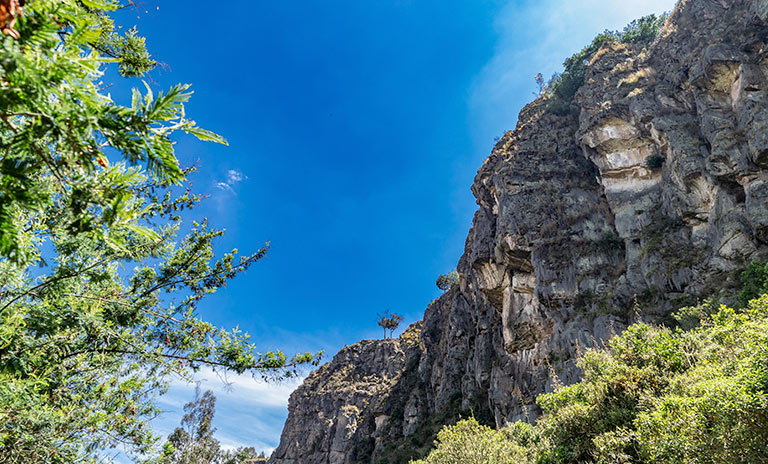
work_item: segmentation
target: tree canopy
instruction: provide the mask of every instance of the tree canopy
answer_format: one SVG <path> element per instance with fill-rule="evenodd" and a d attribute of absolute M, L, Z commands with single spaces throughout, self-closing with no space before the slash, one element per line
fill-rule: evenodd
<path fill-rule="evenodd" d="M 389 331 L 389 336 L 391 337 L 393 333 L 399 326 L 403 319 L 403 316 L 394 313 L 390 314 L 387 310 L 384 315 L 379 315 L 378 324 L 384 331 L 385 338 L 387 338 L 387 331 Z"/>
<path fill-rule="evenodd" d="M 280 352 L 259 353 L 246 332 L 218 327 L 197 317 L 197 304 L 264 256 L 269 245 L 242 256 L 235 250 L 218 257 L 212 249 L 222 233 L 203 221 L 182 224 L 181 212 L 195 207 L 202 199 L 185 182 L 194 169 L 181 167 L 174 150 L 174 137 L 186 133 L 208 142 L 227 143 L 222 137 L 199 127 L 185 115 L 184 105 L 192 94 L 189 85 L 178 85 L 160 92 L 145 83 L 126 106 L 112 100 L 102 79 L 107 66 L 116 66 L 123 77 L 142 76 L 156 65 L 136 29 L 124 30 L 115 24 L 110 14 L 131 4 L 131 0 L 28 0 L 20 11 L 16 1 L 0 0 L 6 12 L 0 49 L 0 346 L 0 451 L 4 462 L 93 462 L 104 448 L 120 445 L 130 452 L 151 452 L 156 441 L 146 421 L 158 413 L 153 400 L 173 376 L 188 377 L 201 365 L 278 377 L 291 375 L 299 365 L 318 360 L 309 353 L 288 357 Z"/>

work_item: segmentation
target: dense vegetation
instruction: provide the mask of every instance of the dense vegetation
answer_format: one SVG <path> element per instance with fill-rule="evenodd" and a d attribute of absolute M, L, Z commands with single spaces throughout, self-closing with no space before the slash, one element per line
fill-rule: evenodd
<path fill-rule="evenodd" d="M 768 262 L 754 261 L 748 265 L 746 270 L 741 274 L 741 279 L 743 287 L 738 294 L 738 300 L 742 307 L 747 306 L 750 300 L 757 298 L 763 294 L 768 293 Z"/>
<path fill-rule="evenodd" d="M 524 436 L 519 436 L 518 431 L 522 431 L 525 435 L 531 430 L 523 424 L 519 424 L 500 430 L 496 430 L 481 424 L 473 417 L 460 421 L 452 426 L 445 427 L 438 433 L 435 448 L 425 460 L 416 461 L 416 464 L 451 464 L 455 463 L 470 464 L 503 463 L 520 463 L 531 462 L 530 448 L 520 444 Z"/>
<path fill-rule="evenodd" d="M 184 104 L 192 95 L 187 85 L 179 85 L 162 92 L 136 89 L 127 107 L 111 100 L 102 81 L 105 66 L 115 66 L 122 76 L 141 76 L 155 65 L 137 31 L 118 28 L 109 14 L 132 3 L 128 0 L 28 0 L 21 11 L 16 1 L 0 0 L 2 43 L 0 50 L 0 214 L 0 461 L 7 463 L 97 462 L 102 449 L 118 445 L 130 452 L 152 452 L 156 440 L 146 422 L 158 412 L 153 402 L 172 376 L 188 376 L 201 365 L 276 376 L 289 375 L 294 366 L 312 360 L 311 354 L 288 358 L 280 352 L 258 353 L 246 334 L 213 326 L 197 316 L 197 304 L 266 254 L 267 247 L 241 257 L 236 250 L 217 258 L 212 249 L 221 233 L 204 223 L 182 223 L 181 214 L 201 200 L 183 184 L 192 170 L 183 168 L 175 157 L 173 136 L 186 133 L 203 140 L 225 143 L 221 137 L 198 127 L 184 112 Z"/>
<path fill-rule="evenodd" d="M 544 414 L 535 425 L 516 423 L 497 431 L 480 425 L 470 418 L 440 432 L 436 449 L 419 464 L 582 463 L 729 463 L 763 463 L 768 459 L 768 295 L 763 295 L 739 311 L 723 306 L 713 311 L 711 302 L 682 310 L 675 316 L 682 321 L 697 317 L 698 324 L 690 330 L 667 328 L 638 323 L 610 341 L 608 348 L 588 350 L 578 362 L 583 372 L 583 381 L 537 398 Z M 768 278 L 753 280 L 760 285 L 768 285 Z M 744 279 L 749 281 L 754 275 L 749 270 Z"/>
<path fill-rule="evenodd" d="M 667 16 L 666 14 L 659 16 L 653 14 L 633 21 L 621 31 L 613 31 L 607 30 L 597 35 L 590 44 L 579 52 L 566 59 L 563 64 L 565 70 L 560 74 L 555 74 L 546 86 L 549 99 L 548 109 L 556 114 L 565 115 L 571 113 L 573 97 L 584 82 L 588 66 L 590 62 L 604 44 L 611 42 L 615 42 L 645 46 L 649 45 L 657 36 Z"/>
<path fill-rule="evenodd" d="M 478 427 L 483 427 L 487 428 L 494 423 L 494 416 L 487 406 L 488 402 L 487 397 L 475 398 L 468 409 L 462 408 L 462 397 L 461 393 L 455 393 L 448 401 L 444 408 L 435 413 L 422 418 L 420 422 L 410 435 L 389 441 L 377 455 L 376 464 L 391 464 L 404 463 L 427 455 L 433 447 L 433 443 L 440 438 L 446 424 L 455 424 L 463 418 L 472 417 L 472 421 L 476 423 Z M 400 408 L 392 412 L 392 418 L 402 420 L 404 410 Z M 370 463 L 370 454 L 356 462 L 363 463 Z"/>

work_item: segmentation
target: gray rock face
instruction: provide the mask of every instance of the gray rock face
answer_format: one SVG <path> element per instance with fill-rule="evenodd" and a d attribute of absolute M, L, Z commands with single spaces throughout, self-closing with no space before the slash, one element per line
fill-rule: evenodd
<path fill-rule="evenodd" d="M 523 109 L 516 129 L 504 135 L 478 172 L 472 190 L 479 205 L 458 268 L 460 282 L 426 309 L 424 320 L 398 340 L 366 341 L 343 350 L 293 394 L 281 443 L 271 458 L 271 463 L 371 463 L 391 452 L 391 444 L 419 434 L 441 411 L 454 407 L 486 409 L 498 425 L 510 421 L 535 419 L 539 413 L 534 400 L 537 395 L 580 378 L 573 360 L 582 350 L 599 345 L 637 320 L 661 322 L 676 308 L 733 287 L 749 260 L 768 258 L 768 0 L 682 0 L 654 43 L 647 51 L 621 44 L 608 44 L 592 59 L 585 83 L 576 96 L 577 115 L 561 117 L 550 114 L 541 98 Z M 653 154 L 665 158 L 661 168 L 648 168 L 645 159 Z"/>
<path fill-rule="evenodd" d="M 287 421 L 279 448 L 274 452 L 273 461 L 288 464 L 343 464 L 356 462 L 356 455 L 366 451 L 360 448 L 370 442 L 371 450 L 377 434 L 388 425 L 388 418 L 384 413 L 383 405 L 409 365 L 418 354 L 418 332 L 420 324 L 416 323 L 398 339 L 368 340 L 344 348 L 328 363 L 312 373 L 290 397 L 289 408 L 291 412 Z"/>

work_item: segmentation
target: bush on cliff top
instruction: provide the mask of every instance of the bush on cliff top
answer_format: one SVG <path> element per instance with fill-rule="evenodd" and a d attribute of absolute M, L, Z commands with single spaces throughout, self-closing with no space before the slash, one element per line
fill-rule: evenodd
<path fill-rule="evenodd" d="M 571 105 L 574 95 L 583 84 L 589 63 L 598 51 L 605 43 L 614 42 L 648 45 L 655 39 L 668 15 L 664 14 L 657 16 L 652 14 L 635 20 L 625 27 L 623 31 L 613 31 L 607 30 L 597 35 L 590 44 L 579 52 L 566 59 L 563 64 L 565 70 L 560 74 L 555 74 L 546 87 L 550 89 L 550 99 L 548 103 L 548 109 L 557 115 L 567 115 L 571 110 Z"/>
<path fill-rule="evenodd" d="M 449 464 L 468 463 L 497 464 L 510 462 L 547 464 L 564 463 L 754 463 L 765 462 L 768 455 L 768 295 L 762 295 L 741 311 L 722 306 L 715 314 L 708 316 L 710 310 L 686 311 L 703 315 L 699 326 L 689 331 L 636 324 L 610 341 L 608 348 L 589 350 L 578 362 L 584 374 L 581 382 L 539 397 L 538 402 L 545 413 L 535 426 L 514 424 L 498 431 L 482 427 L 468 420 L 442 431 L 436 449 L 420 464 Z M 489 451 L 484 454 L 464 443 L 483 443 Z M 502 453 L 514 453 L 514 460 Z"/>
<path fill-rule="evenodd" d="M 441 290 L 446 291 L 454 285 L 459 284 L 459 277 L 457 271 L 452 271 L 447 274 L 442 274 L 437 278 L 436 282 L 436 286 Z"/>

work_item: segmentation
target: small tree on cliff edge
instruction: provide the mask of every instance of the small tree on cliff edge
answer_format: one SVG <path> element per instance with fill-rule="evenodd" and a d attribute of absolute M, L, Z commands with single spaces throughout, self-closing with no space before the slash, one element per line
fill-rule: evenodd
<path fill-rule="evenodd" d="M 436 283 L 437 287 L 442 290 L 446 291 L 452 287 L 455 283 L 456 285 L 459 281 L 459 277 L 457 271 L 453 271 L 448 274 L 442 274 L 437 278 Z"/>
<path fill-rule="evenodd" d="M 402 315 L 396 314 L 389 314 L 389 310 L 383 315 L 379 315 L 378 325 L 384 329 L 385 339 L 391 337 L 393 333 L 399 326 L 403 319 Z M 389 329 L 389 337 L 386 335 Z"/>

